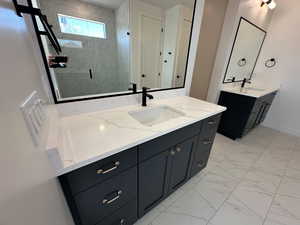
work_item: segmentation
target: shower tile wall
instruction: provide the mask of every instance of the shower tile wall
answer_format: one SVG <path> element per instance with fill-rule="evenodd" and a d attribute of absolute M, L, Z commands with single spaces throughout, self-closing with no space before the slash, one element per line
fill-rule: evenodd
<path fill-rule="evenodd" d="M 88 4 L 77 0 L 39 0 L 42 11 L 47 15 L 49 23 L 53 25 L 53 29 L 58 39 L 63 39 L 81 41 L 84 48 L 69 48 L 63 47 L 63 55 L 71 56 L 68 63 L 68 67 L 63 69 L 55 69 L 56 77 L 61 94 L 63 98 L 69 97 L 104 93 L 120 91 L 124 91 L 124 84 L 121 84 L 119 75 L 116 33 L 116 18 L 114 10 L 100 7 L 95 5 Z M 101 39 L 63 33 L 60 30 L 57 14 L 61 14 L 102 22 L 106 24 L 107 39 Z M 93 79 L 90 80 L 89 69 L 92 69 L 93 73 Z M 53 50 L 49 44 L 50 51 L 54 51 Z"/>

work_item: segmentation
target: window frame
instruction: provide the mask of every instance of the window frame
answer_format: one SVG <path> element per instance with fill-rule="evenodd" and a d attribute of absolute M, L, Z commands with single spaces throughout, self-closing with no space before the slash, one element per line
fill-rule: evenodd
<path fill-rule="evenodd" d="M 92 38 L 103 39 L 107 39 L 107 27 L 105 23 L 103 22 L 87 19 L 83 19 L 85 18 L 71 16 L 59 13 L 57 15 L 60 31 L 61 33 L 66 34 L 80 36 Z M 68 32 L 63 32 L 60 20 L 61 17 L 71 18 L 74 19 L 89 22 L 91 23 L 103 25 L 104 29 L 104 37 L 99 37 L 81 34 L 74 33 Z"/>

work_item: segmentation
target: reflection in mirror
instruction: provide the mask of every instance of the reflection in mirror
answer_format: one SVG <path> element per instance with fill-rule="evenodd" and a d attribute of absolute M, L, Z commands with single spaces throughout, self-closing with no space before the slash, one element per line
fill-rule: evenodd
<path fill-rule="evenodd" d="M 236 82 L 241 81 L 245 78 L 247 79 L 251 79 L 258 57 L 266 35 L 265 31 L 243 18 L 241 18 L 233 46 L 230 58 L 227 67 L 226 73 L 224 79 L 223 83 L 230 83 L 233 79 Z"/>
<path fill-rule="evenodd" d="M 55 90 L 55 96 L 58 102 L 64 100 L 116 94 L 127 93 L 131 83 L 136 83 L 139 90 L 144 86 L 154 89 L 164 89 L 184 87 L 187 61 L 192 24 L 193 12 L 195 0 L 62 0 L 32 0 L 42 11 L 47 17 L 49 23 L 53 26 L 53 30 L 62 48 L 62 55 L 67 56 L 69 60 L 64 65 L 55 63 L 55 68 L 50 68 L 50 77 Z M 41 36 L 45 53 L 48 59 L 56 55 L 55 51 L 45 37 Z"/>

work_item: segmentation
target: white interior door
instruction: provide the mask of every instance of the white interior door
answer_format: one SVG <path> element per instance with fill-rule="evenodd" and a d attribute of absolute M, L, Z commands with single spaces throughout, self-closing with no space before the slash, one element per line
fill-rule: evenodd
<path fill-rule="evenodd" d="M 177 61 L 176 71 L 174 74 L 173 82 L 175 86 L 175 87 L 179 87 L 183 86 L 186 70 L 186 66 L 188 54 L 189 45 L 191 30 L 191 21 L 184 19 L 182 22 L 180 36 L 179 43 L 179 47 L 177 53 Z"/>
<path fill-rule="evenodd" d="M 160 19 L 151 17 L 150 16 L 142 15 L 141 18 L 141 84 L 146 87 L 153 88 L 160 88 L 161 58 L 160 54 L 161 50 L 162 26 L 162 22 Z"/>

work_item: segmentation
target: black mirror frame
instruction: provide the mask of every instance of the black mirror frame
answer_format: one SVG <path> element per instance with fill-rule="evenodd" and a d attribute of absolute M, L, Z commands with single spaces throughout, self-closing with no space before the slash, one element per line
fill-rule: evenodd
<path fill-rule="evenodd" d="M 41 53 L 48 79 L 53 99 L 55 104 L 61 104 L 66 103 L 83 101 L 99 99 L 103 98 L 114 97 L 141 94 L 142 92 L 143 91 L 139 91 L 135 93 L 127 91 L 123 93 L 111 94 L 95 96 L 89 96 L 76 99 L 59 100 L 57 97 L 53 81 L 52 80 L 47 58 L 44 47 L 42 43 L 41 35 L 39 31 L 36 18 L 32 15 L 31 17 L 33 22 L 33 24 L 37 38 Z M 185 74 L 184 82 L 182 87 L 167 88 L 163 89 L 159 89 L 149 90 L 149 92 L 154 92 L 172 90 L 185 88 L 187 72 L 190 53 L 191 44 L 192 38 L 195 19 L 196 8 L 198 0 L 194 0 L 194 6 L 192 20 L 191 32 L 189 42 L 188 54 L 187 58 Z M 28 6 L 33 6 L 32 2 L 31 0 L 27 0 Z"/>
<path fill-rule="evenodd" d="M 255 63 L 251 72 L 250 80 L 252 79 L 253 73 L 256 67 L 258 59 L 260 55 L 264 42 L 266 38 L 267 32 L 263 29 L 250 21 L 247 19 L 243 17 L 240 17 L 240 18 L 237 30 L 235 36 L 231 51 L 230 55 L 226 68 L 225 74 L 223 80 L 223 84 L 228 83 L 232 83 L 232 81 L 226 81 L 226 77 L 229 67 L 230 62 L 232 57 L 233 52 L 236 42 L 239 31 L 239 30 L 241 23 L 243 20 L 247 22 L 265 33 L 264 38 L 259 50 L 258 54 L 256 58 Z M 233 82 L 241 82 L 244 80 L 236 80 Z"/>

